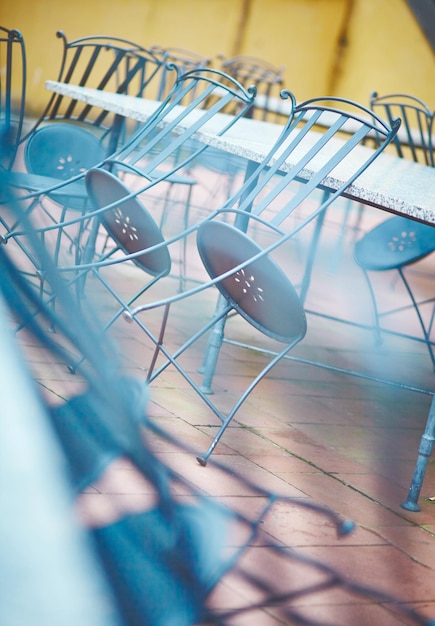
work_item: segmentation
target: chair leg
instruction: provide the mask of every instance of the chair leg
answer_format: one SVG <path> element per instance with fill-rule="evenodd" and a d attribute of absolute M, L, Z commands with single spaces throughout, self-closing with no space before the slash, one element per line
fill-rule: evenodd
<path fill-rule="evenodd" d="M 206 466 L 207 462 L 228 426 L 243 403 L 262 379 L 273 369 L 275 365 L 285 357 L 300 340 L 302 338 L 298 337 L 284 348 L 281 352 L 275 354 L 274 358 L 264 367 L 247 388 L 225 418 L 221 415 L 222 424 L 208 449 L 205 454 L 196 457 L 198 462 L 202 466 Z"/>
<path fill-rule="evenodd" d="M 225 298 L 221 295 L 219 295 L 215 315 L 220 317 L 211 330 L 202 366 L 199 371 L 203 374 L 203 381 L 201 387 L 202 392 L 210 395 L 214 393 L 211 385 L 215 371 L 219 354 L 223 341 L 226 317 L 220 315 L 223 310 L 228 308 L 228 304 Z"/>
<path fill-rule="evenodd" d="M 407 500 L 401 504 L 401 507 L 410 511 L 420 511 L 420 507 L 418 504 L 418 500 L 430 456 L 431 456 L 435 439 L 435 396 L 433 396 L 425 429 L 420 441 L 418 455 L 408 494 Z"/>
<path fill-rule="evenodd" d="M 147 384 L 149 382 L 153 372 L 157 359 L 159 353 L 163 344 L 164 336 L 166 328 L 169 313 L 170 305 L 166 303 L 164 311 L 162 322 L 160 329 L 158 340 L 156 343 L 151 362 L 148 371 L 146 379 Z"/>
<path fill-rule="evenodd" d="M 376 299 L 374 291 L 369 275 L 367 271 L 363 269 L 363 273 L 367 283 L 369 291 L 372 304 L 373 316 L 373 320 L 375 328 L 375 340 L 377 345 L 380 345 L 382 343 L 382 339 L 380 331 L 379 314 L 378 308 L 376 303 Z"/>
<path fill-rule="evenodd" d="M 420 311 L 419 307 L 401 268 L 398 269 L 399 274 L 411 300 L 419 321 L 431 360 L 433 369 L 435 370 L 435 358 L 430 340 L 429 334 L 427 330 L 422 317 Z"/>

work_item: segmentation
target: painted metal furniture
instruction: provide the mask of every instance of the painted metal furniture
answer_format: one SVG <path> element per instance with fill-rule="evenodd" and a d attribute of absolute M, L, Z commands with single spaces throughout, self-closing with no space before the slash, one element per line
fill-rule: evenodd
<path fill-rule="evenodd" d="M 435 310 L 432 306 L 427 319 L 427 305 L 433 302 L 432 298 L 419 302 L 412 286 L 412 279 L 407 278 L 406 269 L 433 253 L 435 249 L 435 232 L 432 227 L 403 217 L 396 216 L 386 220 L 364 235 L 355 245 L 354 258 L 363 271 L 367 282 L 372 303 L 377 337 L 380 342 L 382 333 L 381 319 L 387 316 L 400 313 L 402 309 L 390 309 L 386 311 L 379 311 L 377 295 L 370 277 L 370 272 L 396 271 L 400 278 L 417 316 L 422 332 L 422 338 L 427 346 L 432 365 L 435 369 L 435 359 L 431 337 L 431 332 Z M 395 137 L 393 144 L 399 157 L 422 163 L 429 167 L 435 167 L 433 138 L 434 128 L 434 114 L 425 103 L 416 97 L 403 94 L 394 94 L 383 96 L 373 92 L 370 103 L 373 110 L 380 111 L 389 119 L 398 114 L 402 120 L 402 132 L 400 137 Z M 432 402 L 425 429 L 421 439 L 416 463 L 407 498 L 402 504 L 403 508 L 412 511 L 420 511 L 418 501 L 428 462 L 432 453 L 435 439 L 435 414 Z"/>
<path fill-rule="evenodd" d="M 262 106 L 259 108 L 255 107 L 250 113 L 250 115 L 264 121 L 275 121 L 275 117 L 268 105 L 271 98 L 279 97 L 279 93 L 284 87 L 283 73 L 286 67 L 277 67 L 262 58 L 246 55 L 239 55 L 227 58 L 221 56 L 221 69 L 234 77 L 242 84 L 246 87 L 255 85 L 259 97 L 262 101 Z"/>
<path fill-rule="evenodd" d="M 117 304 L 117 310 L 102 325 L 101 331 L 105 330 L 153 284 L 171 271 L 172 261 L 167 251 L 137 254 L 141 250 L 158 245 L 165 247 L 165 236 L 159 225 L 159 214 L 152 216 L 143 204 L 147 194 L 155 194 L 162 187 L 182 176 L 182 168 L 207 149 L 207 145 L 197 142 L 195 152 L 189 151 L 181 162 L 178 157 L 184 143 L 198 134 L 235 98 L 240 102 L 240 115 L 252 105 L 254 94 L 249 93 L 234 80 L 216 70 L 200 69 L 182 75 L 165 101 L 154 112 L 136 135 L 115 154 L 103 160 L 100 168 L 87 171 L 74 181 L 77 186 L 86 179 L 87 191 L 95 209 L 73 218 L 66 216 L 65 220 L 37 230 L 41 236 L 73 226 L 79 227 L 92 220 L 89 238 L 86 242 L 86 248 L 78 263 L 59 264 L 59 271 L 64 272 L 68 280 L 77 285 L 82 284 L 87 274 L 93 273 L 109 291 Z M 119 251 L 123 252 L 122 262 L 134 258 L 137 265 L 153 278 L 141 285 L 139 290 L 124 299 L 110 285 L 110 279 L 102 270 L 112 264 L 121 262 L 116 256 Z M 178 280 L 180 290 L 184 287 L 186 251 L 181 239 L 174 254 L 180 265 Z M 94 257 L 95 241 L 102 226 L 111 243 L 99 256 Z M 223 136 L 237 120 L 237 116 L 224 116 L 218 131 L 219 136 Z M 212 107 L 204 109 L 201 105 L 218 88 L 219 94 Z M 7 234 L 2 243 L 25 234 L 25 230 Z M 181 215 L 181 230 L 185 231 L 187 215 Z M 129 174 L 129 187 L 119 178 Z M 68 189 L 70 184 L 66 181 L 58 190 Z M 161 191 L 161 203 L 165 204 L 165 193 Z M 180 105 L 187 99 L 189 104 L 185 106 Z"/>
<path fill-rule="evenodd" d="M 346 197 L 386 212 L 410 217 L 418 221 L 435 225 L 435 169 L 394 156 L 384 152 L 375 161 L 346 192 Z M 215 118 L 215 124 L 209 123 L 198 133 L 198 139 L 205 144 L 213 146 L 232 154 L 240 156 L 253 163 L 262 162 L 283 130 L 283 125 L 246 118 L 242 118 L 221 137 L 218 133 L 226 118 L 218 114 Z M 54 81 L 46 81 L 46 88 L 57 93 L 68 94 L 92 105 L 101 107 L 138 121 L 146 122 L 155 112 L 160 103 L 143 98 L 131 98 L 121 95 L 73 85 L 67 85 Z M 338 183 L 346 179 L 345 167 L 338 166 L 335 178 L 325 182 L 333 192 Z M 355 154 L 366 154 L 373 149 L 369 146 L 355 149 Z M 301 175 L 306 178 L 317 170 L 309 169 Z M 285 169 L 293 163 L 290 154 Z M 291 111 L 291 106 L 285 108 L 288 116 Z M 326 124 L 330 125 L 330 116 Z"/>
<path fill-rule="evenodd" d="M 160 100 L 165 92 L 175 83 L 176 71 L 169 71 L 164 57 L 156 55 L 150 50 L 134 42 L 122 38 L 107 36 L 87 36 L 69 41 L 61 30 L 55 33 L 63 44 L 58 80 L 67 84 L 76 84 L 138 97 L 148 96 Z M 86 126 L 98 135 L 100 139 L 110 143 L 109 151 L 112 152 L 125 134 L 125 127 L 118 118 L 106 110 L 97 109 L 76 99 L 58 94 L 52 94 L 39 118 L 30 132 L 43 124 L 60 120 Z"/>
<path fill-rule="evenodd" d="M 26 79 L 26 58 L 25 43 L 22 35 L 18 30 L 10 29 L 0 26 L 0 125 L 2 129 L 2 140 L 7 149 L 2 151 L 1 167 L 9 169 L 13 166 L 23 130 L 25 107 Z"/>
<path fill-rule="evenodd" d="M 354 258 L 363 271 L 367 282 L 372 303 L 377 340 L 381 342 L 381 319 L 399 312 L 396 308 L 380 311 L 370 273 L 396 270 L 415 310 L 432 363 L 435 369 L 435 359 L 430 335 L 432 320 L 424 321 L 424 308 L 428 303 L 427 299 L 420 304 L 412 289 L 412 281 L 406 277 L 406 268 L 431 254 L 435 249 L 435 233 L 431 227 L 406 218 L 396 216 L 386 220 L 364 235 L 355 245 Z M 396 136 L 392 144 L 400 158 L 410 159 L 430 167 L 434 167 L 433 125 L 434 119 L 434 112 L 418 98 L 401 94 L 395 94 L 381 97 L 372 93 L 370 104 L 372 109 L 390 120 L 397 115 L 402 120 L 401 137 Z"/>
<path fill-rule="evenodd" d="M 262 163 L 255 168 L 244 184 L 220 209 L 198 226 L 197 243 L 200 256 L 211 280 L 195 290 L 155 303 L 140 305 L 123 315 L 126 319 L 137 322 L 157 347 L 148 372 L 148 379 L 153 382 L 170 364 L 175 367 L 219 419 L 221 426 L 206 453 L 198 457 L 199 464 L 205 465 L 224 432 L 248 396 L 266 375 L 305 336 L 306 322 L 302 305 L 292 284 L 284 271 L 274 262 L 271 253 L 279 249 L 318 216 L 362 174 L 392 140 L 400 124 L 396 119 L 391 127 L 379 119 L 373 120 L 370 111 L 359 105 L 342 99 L 325 98 L 310 100 L 295 107 L 278 140 Z M 235 311 L 261 333 L 284 345 L 281 349 L 264 351 L 269 357 L 246 390 L 234 391 L 236 399 L 231 408 L 223 410 L 211 399 L 211 385 L 223 342 L 225 323 L 230 311 Z M 215 316 L 173 353 L 165 347 L 163 331 L 156 339 L 139 318 L 142 312 L 158 306 L 164 307 L 164 331 L 170 307 L 175 301 L 195 294 L 215 284 L 221 295 Z M 211 329 L 210 338 L 205 360 L 202 384 L 198 384 L 180 362 L 180 357 Z M 348 178 L 318 204 L 318 187 L 325 185 L 341 162 L 346 166 Z M 376 126 L 380 139 L 378 149 L 352 161 L 353 151 Z M 325 133 L 310 133 L 323 114 L 334 115 L 335 121 Z M 360 128 L 345 140 L 336 141 L 350 119 Z M 302 172 L 312 168 L 317 172 L 293 191 L 292 183 L 301 181 Z M 262 247 L 255 242 L 259 229 L 266 242 L 270 235 L 275 241 Z M 163 362 L 154 369 L 158 352 L 164 356 Z M 252 347 L 235 338 L 231 344 Z M 234 226 L 218 220 L 232 217 Z M 253 231 L 250 237 L 244 233 L 249 230 Z M 287 166 L 290 156 L 294 162 Z M 287 94 L 294 102 L 294 96 Z"/>
<path fill-rule="evenodd" d="M 435 224 L 435 168 L 429 167 L 389 154 L 384 151 L 345 192 L 345 196 L 355 201 L 372 206 L 382 211 L 412 218 L 417 221 L 431 225 Z M 264 160 L 282 131 L 282 125 L 261 122 L 252 119 L 242 118 L 221 138 L 217 133 L 219 126 L 205 127 L 198 135 L 203 143 L 246 158 L 251 168 Z M 61 93 L 69 93 L 82 100 L 140 121 L 147 121 L 156 109 L 157 103 L 142 99 L 130 99 L 121 95 L 47 81 L 46 88 Z M 412 504 L 416 508 L 426 466 L 431 455 L 435 434 L 435 413 L 432 407 L 421 444 L 415 479 L 412 483 Z M 346 171 L 338 164 L 333 178 L 324 181 L 329 190 L 334 191 L 346 178 Z M 317 173 L 317 164 L 312 164 L 301 172 L 301 177 L 305 180 Z M 294 164 L 291 153 L 281 166 L 285 172 Z M 370 146 L 355 149 L 355 154 L 368 154 L 373 150 Z M 285 100 L 285 112 L 290 112 L 289 100 Z M 431 389 L 424 392 L 432 395 Z M 330 126 L 330 118 L 326 123 Z"/>

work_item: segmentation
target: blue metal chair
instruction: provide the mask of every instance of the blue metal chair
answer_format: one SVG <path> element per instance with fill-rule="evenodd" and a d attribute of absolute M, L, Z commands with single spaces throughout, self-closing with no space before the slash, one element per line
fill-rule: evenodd
<path fill-rule="evenodd" d="M 61 30 L 56 33 L 63 47 L 57 80 L 63 83 L 77 85 L 139 97 L 148 97 L 159 100 L 174 85 L 176 72 L 168 70 L 165 58 L 134 42 L 122 38 L 107 36 L 87 36 L 69 41 Z M 108 147 L 108 152 L 112 152 L 125 137 L 126 128 L 123 119 L 109 112 L 61 94 L 52 93 L 42 113 L 27 136 L 42 124 L 49 122 L 62 121 L 84 126 L 96 134 Z"/>
<path fill-rule="evenodd" d="M 19 189 L 27 200 L 23 200 L 28 215 L 37 209 L 35 218 L 40 226 L 56 226 L 55 231 L 46 233 L 45 244 L 52 252 L 57 264 L 61 252 L 68 252 L 74 263 L 79 263 L 83 252 L 81 243 L 86 221 L 79 223 L 79 229 L 74 226 L 57 229 L 58 224 L 64 222 L 70 211 L 74 215 L 84 216 L 89 206 L 89 200 L 84 180 L 80 178 L 88 169 L 101 162 L 105 155 L 105 150 L 99 140 L 92 134 L 83 128 L 75 128 L 66 122 L 39 127 L 27 140 L 24 147 L 24 160 L 27 172 L 10 172 L 10 184 L 15 189 Z M 13 239 L 23 252 L 23 266 L 30 260 L 30 266 L 27 271 L 34 276 L 34 282 L 44 292 L 44 280 L 33 254 L 26 244 L 22 223 L 15 216 L 1 215 L 0 222 L 4 228 L 2 238 L 3 244 Z"/>
<path fill-rule="evenodd" d="M 243 86 L 248 87 L 255 84 L 259 98 L 261 101 L 261 106 L 257 106 L 250 112 L 250 116 L 265 121 L 277 121 L 277 115 L 269 105 L 271 98 L 279 98 L 280 91 L 284 88 L 284 83 L 283 74 L 285 67 L 277 67 L 265 60 L 258 57 L 246 55 L 239 55 L 227 58 L 221 56 L 221 69 L 238 80 Z"/>
<path fill-rule="evenodd" d="M 0 125 L 3 129 L 2 136 L 8 150 L 2 150 L 1 168 L 11 169 L 14 163 L 23 130 L 25 107 L 26 79 L 26 54 L 23 36 L 18 30 L 5 28 L 0 25 L 0 61 L 1 65 L 0 82 Z"/>
<path fill-rule="evenodd" d="M 132 139 L 116 153 L 103 161 L 100 168 L 94 168 L 75 179 L 75 186 L 86 178 L 87 190 L 94 210 L 36 230 L 40 235 L 46 237 L 51 233 L 73 227 L 78 228 L 91 220 L 92 224 L 82 245 L 83 252 L 78 263 L 59 264 L 59 270 L 81 291 L 87 275 L 92 273 L 111 294 L 118 306 L 109 319 L 102 322 L 100 330 L 108 329 L 153 283 L 171 272 L 172 260 L 167 250 L 164 233 L 158 224 L 160 216 L 151 214 L 143 205 L 146 196 L 182 176 L 179 171 L 193 159 L 209 147 L 204 144 L 198 144 L 195 151 L 185 155 L 184 162 L 174 157 L 191 137 L 209 124 L 215 124 L 215 116 L 236 98 L 240 103 L 240 115 L 252 105 L 254 94 L 246 91 L 236 82 L 217 70 L 200 69 L 187 73 L 180 77 L 170 95 Z M 120 296 L 104 269 L 111 265 L 132 260 L 151 278 L 126 298 Z M 185 258 L 184 241 L 176 235 L 177 249 L 173 255 L 180 263 L 178 282 L 180 290 L 184 288 Z M 100 256 L 94 256 L 95 241 L 101 226 L 111 242 Z M 215 131 L 221 137 L 237 120 L 238 116 L 227 116 Z M 26 233 L 23 229 L 3 236 L 3 243 L 25 237 Z M 200 105 L 219 88 L 221 90 L 212 107 L 205 109 Z M 67 181 L 57 187 L 60 194 L 72 184 Z M 155 246 L 162 246 L 160 251 L 137 253 Z M 126 173 L 130 174 L 129 187 L 120 179 Z M 184 232 L 186 224 L 184 214 L 180 228 Z M 38 275 L 45 275 L 38 266 Z M 187 106 L 179 106 L 187 100 Z M 123 257 L 116 256 L 121 250 Z M 164 205 L 164 192 L 161 197 Z"/>
<path fill-rule="evenodd" d="M 398 216 L 386 220 L 364 235 L 355 245 L 354 258 L 363 271 L 368 285 L 373 309 L 377 341 L 381 342 L 381 319 L 404 310 L 395 308 L 384 311 L 379 310 L 376 294 L 370 276 L 371 272 L 397 271 L 414 308 L 422 331 L 423 340 L 426 344 L 434 369 L 435 359 L 430 335 L 433 319 L 433 312 L 428 323 L 424 321 L 424 305 L 432 302 L 433 298 L 427 299 L 423 302 L 419 302 L 412 289 L 412 284 L 406 276 L 406 269 L 435 251 L 435 232 L 432 227 Z M 392 144 L 400 158 L 408 158 L 430 167 L 435 167 L 433 137 L 434 112 L 418 98 L 401 94 L 382 96 L 372 93 L 370 106 L 376 112 L 381 111 L 389 121 L 398 115 L 402 121 L 400 132 L 395 137 Z"/>
<path fill-rule="evenodd" d="M 174 366 L 218 418 L 221 425 L 207 452 L 197 457 L 200 464 L 205 465 L 224 432 L 245 400 L 269 371 L 304 337 L 306 325 L 303 307 L 289 278 L 272 257 L 288 241 L 329 207 L 379 155 L 393 138 L 400 124 L 398 119 L 391 126 L 376 117 L 366 108 L 346 100 L 334 98 L 311 99 L 296 106 L 281 135 L 262 163 L 257 166 L 241 188 L 219 209 L 197 226 L 197 244 L 200 255 L 211 281 L 187 292 L 162 300 L 138 306 L 123 315 L 127 320 L 136 322 L 155 345 L 155 352 L 148 371 L 148 379 L 151 383 L 170 365 Z M 263 335 L 284 345 L 279 349 L 262 349 L 269 359 L 245 391 L 236 393 L 238 398 L 230 409 L 222 410 L 211 399 L 211 385 L 223 341 L 225 324 L 231 310 L 236 312 Z M 215 285 L 221 294 L 215 316 L 177 349 L 171 350 L 165 346 L 163 332 L 155 337 L 141 318 L 142 312 L 164 306 L 164 330 L 170 306 L 182 299 L 193 296 Z M 184 353 L 209 331 L 211 332 L 205 359 L 202 384 L 180 362 Z M 379 135 L 379 146 L 372 152 L 358 151 L 358 147 L 376 129 Z M 323 133 L 317 132 L 325 115 L 334 120 Z M 344 178 L 339 180 L 337 171 L 344 160 L 346 165 Z M 235 339 L 228 342 L 236 346 L 253 347 L 245 342 Z M 319 205 L 318 187 L 329 190 Z M 294 188 L 286 196 L 289 187 L 295 181 L 305 183 Z M 352 134 L 342 133 L 350 122 L 354 130 Z M 253 240 L 261 237 L 267 244 L 260 246 Z M 157 366 L 157 358 L 160 353 L 164 361 Z M 234 224 L 227 223 L 233 215 Z M 255 349 L 262 350 L 257 343 Z"/>

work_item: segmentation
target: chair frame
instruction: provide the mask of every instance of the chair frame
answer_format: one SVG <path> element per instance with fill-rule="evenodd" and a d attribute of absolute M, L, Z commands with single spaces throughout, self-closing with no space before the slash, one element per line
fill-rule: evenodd
<path fill-rule="evenodd" d="M 8 29 L 0 26 L 0 48 L 6 47 L 4 72 L 1 77 L 0 88 L 0 125 L 2 125 L 2 141 L 6 142 L 8 149 L 7 153 L 2 152 L 2 163 L 6 165 L 6 169 L 11 169 L 14 163 L 23 130 L 26 98 L 27 66 L 25 44 L 22 34 L 17 29 Z M 15 77 L 18 69 L 21 77 L 18 82 Z"/>
<path fill-rule="evenodd" d="M 109 89 L 118 93 L 142 98 L 152 90 L 152 96 L 161 101 L 168 88 L 168 80 L 172 86 L 175 81 L 173 65 L 170 69 L 165 58 L 136 43 L 123 38 L 108 36 L 87 36 L 69 41 L 63 31 L 58 30 L 56 36 L 62 41 L 63 49 L 57 80 L 64 83 L 73 83 L 82 86 L 90 86 L 103 90 Z M 122 133 L 124 129 L 123 119 L 105 110 L 94 111 L 94 107 L 65 95 L 52 93 L 41 115 L 24 139 L 42 124 L 49 121 L 66 120 L 87 126 L 100 134 L 102 140 L 109 140 L 108 154 L 113 152 L 123 138 Z"/>
<path fill-rule="evenodd" d="M 258 375 L 229 412 L 224 415 L 210 399 L 211 384 L 224 336 L 225 321 L 234 304 L 227 294 L 221 297 L 214 317 L 200 330 L 172 354 L 164 346 L 163 339 L 170 306 L 175 302 L 193 295 L 214 285 L 222 292 L 222 282 L 273 252 L 325 211 L 336 198 L 340 196 L 385 148 L 392 139 L 400 126 L 400 120 L 395 120 L 391 128 L 380 119 L 373 120 L 372 114 L 368 109 L 344 99 L 324 98 L 309 100 L 294 107 L 294 112 L 284 127 L 280 137 L 261 164 L 257 165 L 242 187 L 220 208 L 201 223 L 233 214 L 238 229 L 245 231 L 251 221 L 269 228 L 277 234 L 277 241 L 249 259 L 220 276 L 210 276 L 210 281 L 183 293 L 160 301 L 138 306 L 124 313 L 125 320 L 136 322 L 155 345 L 155 351 L 148 372 L 148 378 L 150 382 L 156 378 L 172 363 L 220 420 L 222 425 L 206 453 L 198 457 L 200 464 L 205 465 L 225 430 L 242 404 L 264 376 L 292 348 L 286 345 Z M 315 190 L 335 183 L 327 180 L 332 171 L 369 134 L 376 130 L 383 135 L 383 141 L 363 162 L 356 165 L 354 171 L 345 182 L 329 193 L 325 194 L 322 202 L 294 228 L 286 230 L 285 222 Z M 198 385 L 176 360 L 210 329 L 211 335 L 204 362 L 204 372 L 202 386 Z M 320 169 L 316 175 L 306 177 L 310 161 L 315 158 L 321 148 L 340 131 L 349 119 L 359 124 L 359 129 L 345 141 Z M 323 113 L 336 115 L 336 120 L 318 140 L 305 151 L 301 150 L 302 154 L 294 166 L 286 168 L 286 161 L 294 151 L 301 148 L 309 130 L 313 129 Z M 272 219 L 263 215 L 278 196 L 292 183 L 304 181 L 299 190 Z M 155 337 L 138 317 L 142 312 L 163 306 L 163 322 L 159 336 Z M 167 359 L 158 368 L 154 369 L 159 352 Z M 273 183 L 269 192 L 260 198 L 260 193 L 269 182 Z M 184 233 L 182 237 L 202 228 L 200 223 Z M 356 111 L 345 112 L 344 105 L 355 107 Z M 291 93 L 285 92 L 282 97 L 295 99 Z"/>
<path fill-rule="evenodd" d="M 434 128 L 435 111 L 431 111 L 425 103 L 417 97 L 400 93 L 395 93 L 383 96 L 379 96 L 377 92 L 372 92 L 370 99 L 370 107 L 374 112 L 381 111 L 390 122 L 396 114 L 401 120 L 401 127 L 392 142 L 399 158 L 411 158 L 414 162 L 421 163 L 429 167 L 435 167 L 433 138 Z M 435 242 L 432 250 L 427 240 L 427 233 L 432 227 L 395 216 L 390 218 L 375 228 L 382 229 L 382 224 L 397 226 L 397 234 L 406 233 L 412 233 L 413 238 L 424 240 L 424 245 L 416 246 L 415 255 L 400 266 L 392 265 L 390 269 L 396 270 L 415 310 L 419 324 L 422 330 L 423 340 L 427 346 L 433 369 L 435 369 L 435 356 L 430 336 L 435 314 L 435 307 L 428 325 L 425 323 L 420 308 L 421 304 L 428 304 L 427 300 L 420 304 L 415 298 L 410 284 L 405 274 L 404 267 L 420 260 L 435 250 Z M 373 268 L 361 267 L 368 287 L 373 309 L 376 339 L 380 344 L 382 332 L 391 332 L 381 328 L 380 319 L 396 313 L 398 309 L 391 309 L 380 312 L 376 300 L 376 294 L 369 273 Z M 358 264 L 358 246 L 362 244 L 356 242 L 355 257 Z"/>
<path fill-rule="evenodd" d="M 285 66 L 277 67 L 265 60 L 254 56 L 244 55 L 239 55 L 227 58 L 221 55 L 221 69 L 235 78 L 246 87 L 250 85 L 255 85 L 257 89 L 257 93 L 263 95 L 265 100 L 260 107 L 256 107 L 250 114 L 251 117 L 256 117 L 264 121 L 271 121 L 271 114 L 274 119 L 281 116 L 271 113 L 268 107 L 269 100 L 275 93 L 278 98 L 280 92 L 284 87 L 284 81 L 283 74 Z"/>
<path fill-rule="evenodd" d="M 376 92 L 372 92 L 370 99 L 370 108 L 374 111 L 381 111 L 381 115 L 390 122 L 395 117 L 399 117 L 402 121 L 400 130 L 393 140 L 398 156 L 405 159 L 404 146 L 409 147 L 412 158 L 415 162 L 421 162 L 431 167 L 435 167 L 434 144 L 434 127 L 435 111 L 430 110 L 426 103 L 414 96 L 398 93 L 381 96 Z"/>

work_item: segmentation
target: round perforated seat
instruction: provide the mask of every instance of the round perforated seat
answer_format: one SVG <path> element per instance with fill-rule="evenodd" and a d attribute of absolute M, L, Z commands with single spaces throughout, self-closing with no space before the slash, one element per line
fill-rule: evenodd
<path fill-rule="evenodd" d="M 238 313 L 256 328 L 268 336 L 279 341 L 289 343 L 304 337 L 306 330 L 306 318 L 296 291 L 288 278 L 281 269 L 269 256 L 265 255 L 228 277 L 218 282 L 216 286 Z M 203 223 L 198 231 L 197 242 L 199 253 L 206 269 L 211 278 L 215 278 L 238 266 L 261 252 L 261 248 L 243 232 L 225 222 L 212 221 Z"/>
<path fill-rule="evenodd" d="M 29 173 L 39 177 L 47 177 L 60 180 L 66 180 L 83 173 L 103 160 L 105 151 L 99 140 L 89 132 L 72 124 L 62 123 L 54 123 L 40 128 L 31 135 L 26 144 L 24 156 L 26 167 Z M 77 181 L 71 188 L 71 194 L 68 187 L 55 191 L 50 195 L 59 202 L 67 204 L 68 208 L 83 209 L 87 200 L 86 190 L 83 181 Z M 41 184 L 40 179 L 36 179 L 35 187 Z M 43 187 L 50 186 L 46 183 Z"/>
<path fill-rule="evenodd" d="M 375 271 L 384 271 L 398 268 L 417 261 L 435 250 L 435 229 L 430 226 L 413 221 L 409 219 L 398 216 L 384 221 L 359 240 L 356 244 L 354 254 L 355 261 L 366 270 Z"/>
<path fill-rule="evenodd" d="M 134 253 L 165 242 L 159 227 L 144 206 L 135 198 L 130 198 L 120 205 L 103 213 L 101 219 L 104 226 L 113 239 L 126 254 Z M 91 169 L 86 176 L 86 185 L 91 199 L 96 208 L 104 208 L 129 195 L 130 191 L 116 176 L 105 170 L 99 169 Z M 167 247 L 163 246 L 157 250 L 135 257 L 134 262 L 152 276 L 166 276 L 171 271 L 171 259 Z"/>

